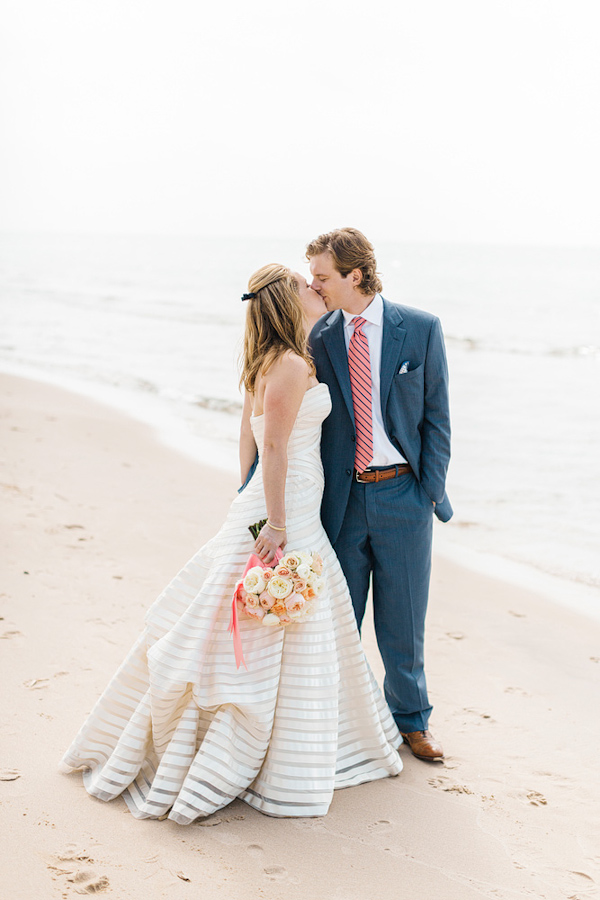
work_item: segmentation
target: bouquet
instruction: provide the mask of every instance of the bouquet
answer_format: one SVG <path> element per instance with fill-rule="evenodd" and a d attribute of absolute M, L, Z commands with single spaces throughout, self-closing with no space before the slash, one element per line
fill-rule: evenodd
<path fill-rule="evenodd" d="M 313 611 L 316 599 L 323 588 L 324 582 L 322 577 L 323 563 L 320 554 L 296 551 L 280 555 L 274 566 L 266 567 L 254 553 L 250 559 L 243 577 L 237 586 L 235 598 L 239 610 L 251 617 L 257 619 L 265 626 L 287 625 L 305 620 Z"/>
<path fill-rule="evenodd" d="M 229 629 L 233 636 L 237 667 L 244 663 L 239 632 L 238 616 L 240 612 L 258 621 L 266 627 L 285 626 L 303 621 L 314 612 L 317 599 L 324 587 L 323 570 L 323 561 L 320 554 L 303 551 L 282 552 L 278 549 L 275 563 L 267 567 L 255 553 L 250 555 L 241 579 L 236 586 L 232 601 L 232 611 Z"/>

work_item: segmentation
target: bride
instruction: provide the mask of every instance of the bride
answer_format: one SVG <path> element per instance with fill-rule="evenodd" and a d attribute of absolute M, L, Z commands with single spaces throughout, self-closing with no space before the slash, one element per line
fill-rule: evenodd
<path fill-rule="evenodd" d="M 321 424 L 331 410 L 328 386 L 318 383 L 307 349 L 308 329 L 325 310 L 322 299 L 308 287 L 304 278 L 277 264 L 260 268 L 250 279 L 242 365 L 245 398 L 240 441 L 241 478 L 246 478 L 258 449 L 259 463 L 243 491 L 235 499 L 220 532 L 194 555 L 147 611 L 144 630 L 96 704 L 63 758 L 63 770 L 84 769 L 83 782 L 90 795 L 108 801 L 122 794 L 132 814 L 138 818 L 167 816 L 181 825 L 211 814 L 237 798 L 271 816 L 322 816 L 328 811 L 334 790 L 400 773 L 402 766 L 397 749 L 402 739 L 371 673 L 361 645 L 347 584 L 319 519 L 323 480 L 320 452 Z M 240 611 L 238 624 L 246 667 L 238 669 L 229 627 L 232 596 L 251 552 L 268 565 L 275 562 L 277 549 L 322 555 L 324 584 L 312 615 L 300 622 L 270 627 Z M 248 527 L 264 519 L 268 519 L 255 541 Z"/>

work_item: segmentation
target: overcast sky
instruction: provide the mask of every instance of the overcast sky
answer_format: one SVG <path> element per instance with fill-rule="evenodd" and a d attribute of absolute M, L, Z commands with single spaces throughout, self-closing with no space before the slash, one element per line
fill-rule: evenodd
<path fill-rule="evenodd" d="M 596 0 L 335 0 L 213 0 L 5 0 L 0 37 L 0 231 L 29 230 L 280 236 L 302 238 L 341 225 L 357 225 L 374 239 L 600 244 L 600 3 Z"/>

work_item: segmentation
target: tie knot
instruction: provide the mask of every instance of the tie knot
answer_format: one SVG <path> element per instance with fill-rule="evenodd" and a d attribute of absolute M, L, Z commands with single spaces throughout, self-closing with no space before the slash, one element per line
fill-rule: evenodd
<path fill-rule="evenodd" d="M 354 326 L 354 332 L 361 332 L 362 327 L 366 324 L 366 319 L 360 316 L 357 316 L 352 319 Z"/>

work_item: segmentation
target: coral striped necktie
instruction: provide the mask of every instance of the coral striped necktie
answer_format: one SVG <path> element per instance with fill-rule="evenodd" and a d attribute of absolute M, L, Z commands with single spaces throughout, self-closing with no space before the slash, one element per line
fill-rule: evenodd
<path fill-rule="evenodd" d="M 366 320 L 360 316 L 353 317 L 354 331 L 349 341 L 348 359 L 356 432 L 355 467 L 360 474 L 367 468 L 373 457 L 372 391 L 370 356 L 367 336 L 363 333 L 362 328 L 366 324 Z"/>

